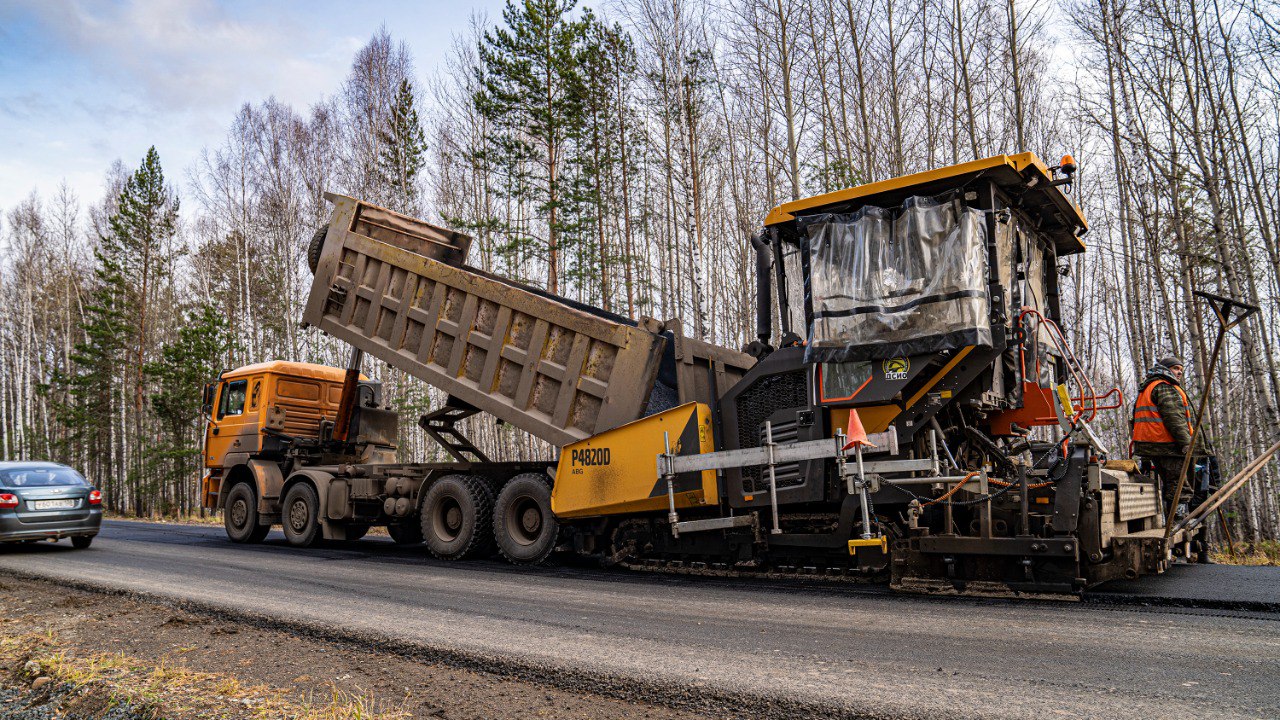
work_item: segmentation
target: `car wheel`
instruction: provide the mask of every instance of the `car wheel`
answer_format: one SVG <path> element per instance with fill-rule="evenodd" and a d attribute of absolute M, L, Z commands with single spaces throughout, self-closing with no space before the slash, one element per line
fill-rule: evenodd
<path fill-rule="evenodd" d="M 441 559 L 454 560 L 484 555 L 492 545 L 492 522 L 493 500 L 489 487 L 482 478 L 476 476 L 450 475 L 435 481 L 427 492 L 421 508 L 421 523 L 424 540 L 431 553 Z"/>
<path fill-rule="evenodd" d="M 494 507 L 493 532 L 499 552 L 511 563 L 522 565 L 539 563 L 546 559 L 554 550 L 559 530 L 558 523 L 550 508 L 550 487 L 542 475 L 530 473 L 519 475 L 508 481 L 499 494 Z"/>
<path fill-rule="evenodd" d="M 256 496 L 253 489 L 248 483 L 239 483 L 230 490 L 224 509 L 224 528 L 229 539 L 237 543 L 260 543 L 270 529 L 270 525 L 261 524 L 258 519 Z"/>
<path fill-rule="evenodd" d="M 310 547 L 320 538 L 318 515 L 318 497 L 313 487 L 309 483 L 301 482 L 291 487 L 286 494 L 282 509 L 282 523 L 285 537 L 290 544 L 299 547 Z"/>
<path fill-rule="evenodd" d="M 71 538 L 72 546 L 76 549 L 85 549 L 89 548 L 92 542 L 93 538 L 92 536 L 77 536 Z"/>

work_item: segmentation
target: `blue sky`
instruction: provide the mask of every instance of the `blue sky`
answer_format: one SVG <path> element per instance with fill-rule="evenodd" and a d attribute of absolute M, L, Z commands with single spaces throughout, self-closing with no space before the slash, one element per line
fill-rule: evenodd
<path fill-rule="evenodd" d="M 444 61 L 455 34 L 465 33 L 473 12 L 499 19 L 504 0 L 389 2 L 256 2 L 200 0 L 127 0 L 120 2 L 81 0 L 0 0 L 0 209 L 5 212 L 35 189 L 49 198 L 64 178 L 85 206 L 100 199 L 106 168 L 117 158 L 134 167 L 151 144 L 156 145 L 169 178 L 181 186 L 201 147 L 218 145 L 240 105 L 273 96 L 301 109 L 338 90 L 356 50 L 384 23 L 396 39 L 406 41 L 413 52 L 419 77 L 426 78 Z"/>

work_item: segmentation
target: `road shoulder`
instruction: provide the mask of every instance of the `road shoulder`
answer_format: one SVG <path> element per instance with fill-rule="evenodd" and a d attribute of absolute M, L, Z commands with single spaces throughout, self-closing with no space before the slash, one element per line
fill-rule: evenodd
<path fill-rule="evenodd" d="M 124 596 L 74 588 L 42 580 L 7 577 L 0 585 L 0 636 L 8 639 L 0 655 L 0 716 L 15 717 L 26 708 L 45 707 L 51 700 L 73 708 L 118 708 L 115 717 L 163 717 L 172 719 L 257 716 L 312 718 L 367 717 L 376 720 L 416 717 L 483 718 L 647 718 L 669 720 L 704 716 L 645 703 L 564 690 L 492 674 L 423 662 L 391 653 L 377 654 L 364 647 L 306 636 L 284 629 L 270 629 Z"/>

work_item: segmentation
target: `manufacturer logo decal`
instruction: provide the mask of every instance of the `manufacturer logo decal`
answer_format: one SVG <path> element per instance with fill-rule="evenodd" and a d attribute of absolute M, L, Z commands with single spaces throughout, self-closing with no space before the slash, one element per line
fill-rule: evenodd
<path fill-rule="evenodd" d="M 906 380 L 910 366 L 909 358 L 905 357 L 897 357 L 885 359 L 882 364 L 883 373 L 886 380 Z"/>

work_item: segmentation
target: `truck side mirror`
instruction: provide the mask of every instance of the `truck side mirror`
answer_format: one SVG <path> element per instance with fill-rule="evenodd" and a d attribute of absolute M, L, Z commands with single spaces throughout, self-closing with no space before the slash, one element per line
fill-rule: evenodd
<path fill-rule="evenodd" d="M 201 414 L 208 415 L 212 412 L 215 387 L 215 383 L 209 383 L 204 386 L 202 394 L 202 401 Z"/>

